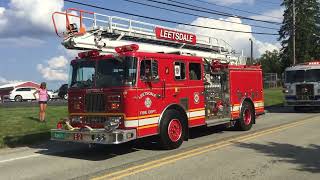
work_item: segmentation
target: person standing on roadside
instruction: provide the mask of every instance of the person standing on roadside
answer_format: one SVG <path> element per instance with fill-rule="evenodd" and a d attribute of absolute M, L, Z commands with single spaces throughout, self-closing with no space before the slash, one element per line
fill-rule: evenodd
<path fill-rule="evenodd" d="M 35 99 L 37 99 L 36 96 L 37 93 L 39 96 L 38 102 L 39 104 L 40 109 L 39 114 L 39 118 L 40 122 L 45 122 L 45 113 L 47 106 L 48 97 L 48 93 L 46 87 L 46 83 L 44 82 L 42 82 L 39 89 L 36 91 L 35 91 L 33 95 L 34 95 Z"/>

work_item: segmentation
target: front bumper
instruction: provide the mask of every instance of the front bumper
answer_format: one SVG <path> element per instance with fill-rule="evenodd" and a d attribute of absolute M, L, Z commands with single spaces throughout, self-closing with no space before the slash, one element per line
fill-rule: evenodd
<path fill-rule="evenodd" d="M 103 129 L 95 129 L 90 131 L 72 130 L 52 129 L 51 132 L 51 140 L 60 141 L 76 142 L 83 143 L 107 144 L 119 144 L 127 142 L 136 139 L 136 131 L 135 129 L 129 130 L 115 130 L 111 132 L 107 132 Z"/>

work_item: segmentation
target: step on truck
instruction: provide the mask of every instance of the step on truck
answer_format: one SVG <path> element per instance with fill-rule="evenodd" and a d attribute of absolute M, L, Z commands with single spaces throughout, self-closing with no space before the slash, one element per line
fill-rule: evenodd
<path fill-rule="evenodd" d="M 260 66 L 250 65 L 245 65 L 245 58 L 238 54 L 223 40 L 183 31 L 118 17 L 104 15 L 86 11 L 73 9 L 69 9 L 64 12 L 57 12 L 53 14 L 53 20 L 58 35 L 63 37 L 63 45 L 69 49 L 85 50 L 78 55 L 70 64 L 70 78 L 68 93 L 68 106 L 69 116 L 57 123 L 57 128 L 51 130 L 51 140 L 103 144 L 118 144 L 150 136 L 158 136 L 162 147 L 169 149 L 178 148 L 188 137 L 190 128 L 201 126 L 212 126 L 222 124 L 229 124 L 240 130 L 249 130 L 256 121 L 256 117 L 264 113 L 264 103 L 262 79 L 262 72 Z M 54 18 L 59 15 L 65 17 L 66 29 L 61 34 Z M 89 21 L 92 26 L 87 25 L 84 21 Z M 71 19 L 77 19 L 77 22 L 71 22 Z"/>

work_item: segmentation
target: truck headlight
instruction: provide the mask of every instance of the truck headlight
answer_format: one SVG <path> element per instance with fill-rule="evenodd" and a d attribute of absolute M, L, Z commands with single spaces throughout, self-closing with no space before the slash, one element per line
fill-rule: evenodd
<path fill-rule="evenodd" d="M 80 116 L 74 116 L 70 118 L 72 124 L 73 123 L 82 123 L 82 119 L 84 119 Z"/>
<path fill-rule="evenodd" d="M 110 132 L 118 128 L 123 118 L 121 117 L 123 116 L 111 116 L 110 118 L 109 116 L 105 122 L 105 126 L 104 126 L 106 131 L 109 132 Z"/>

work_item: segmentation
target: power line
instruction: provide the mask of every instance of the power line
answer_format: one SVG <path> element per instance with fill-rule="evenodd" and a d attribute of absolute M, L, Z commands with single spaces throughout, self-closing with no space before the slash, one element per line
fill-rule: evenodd
<path fill-rule="evenodd" d="M 280 2 L 278 3 L 268 1 L 264 0 L 256 0 L 256 2 L 262 2 L 268 4 L 276 5 L 280 6 L 281 3 Z"/>
<path fill-rule="evenodd" d="M 228 17 L 232 17 L 249 20 L 254 21 L 267 23 L 272 24 L 281 25 L 281 23 L 272 21 L 261 20 L 248 17 L 236 15 L 234 14 L 226 13 L 219 11 L 214 10 L 202 7 L 197 6 L 190 4 L 176 1 L 172 0 L 168 0 L 168 1 L 180 4 L 186 5 L 186 6 L 182 6 L 174 4 L 167 3 L 154 0 L 146 0 L 148 1 L 160 4 L 172 6 L 176 7 L 190 10 L 195 11 L 207 13 L 217 15 Z M 194 7 L 195 7 L 199 9 L 191 8 L 189 7 Z M 204 10 L 198 10 L 200 9 L 206 9 Z M 186 7 L 187 5 L 188 7 Z"/>
<path fill-rule="evenodd" d="M 196 27 L 205 29 L 218 30 L 231 32 L 246 33 L 256 34 L 265 35 L 279 35 L 274 33 L 255 32 L 244 31 L 227 29 L 219 28 L 214 28 L 212 27 L 195 25 L 181 22 L 174 21 L 157 18 L 144 16 L 136 14 L 130 13 L 125 12 L 111 9 L 98 6 L 84 3 L 78 2 L 71 0 L 63 0 L 66 2 L 85 6 L 103 10 L 119 13 L 137 17 L 147 19 L 159 21 L 173 24 L 186 25 L 184 26 Z"/>
<path fill-rule="evenodd" d="M 258 15 L 266 17 L 268 17 L 276 19 L 281 19 L 281 18 L 273 16 L 266 15 L 259 13 L 251 11 L 244 10 L 242 9 L 234 8 L 227 6 L 221 5 L 214 3 L 201 0 L 191 0 L 194 1 L 204 3 L 219 7 L 223 7 L 224 8 L 233 10 L 246 13 L 251 14 Z"/>
<path fill-rule="evenodd" d="M 151 7 L 155 8 L 169 11 L 178 13 L 188 15 L 199 17 L 211 19 L 219 21 L 221 21 L 234 24 L 247 25 L 254 27 L 262 28 L 267 29 L 275 30 L 279 30 L 279 28 L 275 28 L 264 26 L 255 25 L 243 23 L 236 22 L 225 20 L 219 19 L 215 19 L 207 16 L 203 16 L 191 13 L 179 11 L 165 8 L 153 5 L 143 3 L 134 1 L 132 0 L 124 0 L 122 1 L 126 1 L 128 2 L 142 5 Z"/>

